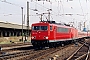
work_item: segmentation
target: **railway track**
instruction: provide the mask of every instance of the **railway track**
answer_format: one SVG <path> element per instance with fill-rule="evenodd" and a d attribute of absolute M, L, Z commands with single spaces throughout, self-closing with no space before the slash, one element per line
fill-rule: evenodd
<path fill-rule="evenodd" d="M 59 54 L 63 51 L 61 50 L 65 50 L 66 48 L 71 46 L 72 44 L 68 45 L 67 45 L 63 47 L 60 46 L 55 48 L 51 48 L 43 50 L 39 50 L 35 51 L 34 49 L 29 49 L 23 48 L 27 50 L 20 49 L 20 50 L 15 49 L 13 50 L 6 50 L 9 51 L 7 54 L 1 54 L 0 56 L 0 60 L 47 60 L 52 57 L 49 55 L 52 55 L 57 52 L 60 51 Z M 16 51 L 17 52 L 15 52 L 12 51 Z M 14 52 L 13 53 L 12 53 L 10 52 Z M 73 47 L 73 46 L 72 45 L 72 47 Z"/>
<path fill-rule="evenodd" d="M 54 53 L 60 50 L 66 48 L 64 47 L 68 47 L 66 46 L 63 47 L 51 48 L 43 50 L 39 50 L 35 51 L 34 49 L 29 50 L 21 51 L 15 53 L 1 54 L 0 56 L 0 60 L 6 60 L 9 59 L 7 60 L 12 59 L 25 60 L 25 59 L 30 60 L 40 60 L 45 58 L 49 55 Z"/>
<path fill-rule="evenodd" d="M 51 48 L 44 50 L 46 51 L 41 50 L 43 51 L 39 53 L 37 53 L 32 56 L 31 55 L 21 59 L 22 60 L 26 60 L 24 59 L 31 60 L 49 60 L 51 54 L 52 56 L 54 52 L 55 53 L 62 50 L 62 49 L 66 49 L 64 48 L 71 46 L 69 45 L 63 47 Z"/>
<path fill-rule="evenodd" d="M 20 43 L 16 44 L 1 44 L 0 47 L 0 54 L 2 50 L 3 51 L 7 51 L 11 50 L 18 49 L 26 47 L 30 47 L 31 49 L 32 45 L 29 43 Z"/>
<path fill-rule="evenodd" d="M 31 45 L 31 43 L 27 43 L 29 42 L 25 43 L 18 43 L 6 44 L 0 44 L 0 47 L 3 47 L 1 48 L 5 47 L 9 47 L 18 46 L 27 45 Z"/>
<path fill-rule="evenodd" d="M 46 59 L 46 60 L 50 58 L 48 57 L 49 58 L 45 58 L 50 55 L 59 51 L 62 49 L 67 48 L 65 47 L 69 47 L 67 46 L 63 47 L 58 47 L 55 49 L 50 50 L 43 55 L 41 55 L 37 58 L 33 59 L 34 60 L 41 60 Z"/>
<path fill-rule="evenodd" d="M 27 51 L 22 51 L 14 53 L 2 54 L 0 56 L 0 60 L 4 60 L 11 59 L 16 57 L 25 56 L 32 54 L 37 53 L 37 51 L 29 50 L 25 50 Z"/>
<path fill-rule="evenodd" d="M 18 54 L 20 53 L 25 53 L 26 52 L 26 50 L 30 50 L 31 51 L 33 48 L 31 45 L 23 45 L 24 46 L 20 45 L 19 47 L 18 45 L 15 45 L 15 47 L 14 46 L 11 46 L 11 47 L 3 47 L 2 50 L 0 51 L 0 60 L 2 60 L 2 59 L 8 59 L 8 58 L 12 58 L 12 57 L 10 57 L 10 56 L 15 56 L 16 53 L 19 56 Z M 7 55 L 7 58 L 6 58 Z M 9 55 L 11 55 L 9 56 Z M 22 55 L 22 54 L 21 55 Z"/>
<path fill-rule="evenodd" d="M 24 60 L 24 57 L 26 59 L 29 55 L 30 59 L 34 59 L 34 58 L 38 57 L 39 54 L 43 54 L 46 53 L 47 50 L 37 50 L 39 51 L 31 50 L 27 50 L 25 51 L 20 52 L 9 54 L 4 54 L 0 55 L 0 60 L 13 59 L 13 58 L 16 59 L 23 59 Z M 49 50 L 50 50 L 50 49 L 49 48 Z M 20 57 L 22 58 L 19 58 Z"/>
<path fill-rule="evenodd" d="M 70 50 L 74 48 L 79 48 L 81 45 L 77 47 L 75 47 L 74 45 L 72 47 L 70 47 L 73 44 L 67 45 L 63 47 L 60 47 L 60 46 L 56 48 L 49 48 L 49 49 L 45 49 L 45 50 L 38 50 L 36 51 L 34 49 L 26 49 L 26 48 L 24 48 L 26 50 L 20 49 L 20 50 L 17 50 L 15 49 L 12 51 L 10 50 L 11 51 L 7 50 L 8 51 L 10 52 L 6 54 L 0 54 L 0 60 L 50 60 L 49 58 L 52 58 L 53 56 L 55 56 L 54 52 L 55 53 L 59 51 L 59 54 L 61 54 L 62 53 L 62 50 L 65 50 L 66 51 L 68 50 L 69 52 L 72 52 Z M 85 52 L 87 52 L 88 49 L 88 44 L 84 44 L 84 49 L 87 49 Z M 64 59 L 64 55 L 67 54 L 68 52 L 67 53 L 64 53 L 64 51 L 63 51 L 63 54 L 58 57 L 61 57 L 62 58 L 62 55 Z M 69 47 L 69 49 L 66 48 Z M 13 52 L 13 51 L 16 51 L 16 52 Z M 12 54 L 11 52 L 13 52 Z M 86 55 L 88 57 L 88 55 Z M 60 60 L 59 58 L 58 60 Z M 82 45 L 83 46 L 83 45 Z M 67 50 L 66 50 L 67 49 Z M 73 52 L 74 52 L 74 51 Z M 54 55 L 53 55 L 54 54 Z M 52 56 L 51 55 L 52 55 Z M 70 56 L 70 55 L 69 56 Z M 65 57 L 66 58 L 66 57 Z M 63 59 L 62 59 L 63 60 Z"/>
<path fill-rule="evenodd" d="M 81 47 L 68 58 L 65 60 L 88 60 L 89 55 L 90 51 L 90 47 L 89 44 L 84 43 Z"/>

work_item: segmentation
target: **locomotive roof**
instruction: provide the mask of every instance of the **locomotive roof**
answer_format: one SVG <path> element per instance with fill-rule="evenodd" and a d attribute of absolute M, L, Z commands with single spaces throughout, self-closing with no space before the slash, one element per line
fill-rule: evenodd
<path fill-rule="evenodd" d="M 75 28 L 73 27 L 72 27 L 64 25 L 54 24 L 50 24 L 52 25 L 60 27 L 69 28 Z"/>
<path fill-rule="evenodd" d="M 54 21 L 39 21 L 42 22 L 47 22 L 47 23 L 59 25 L 70 26 L 69 24 L 61 23 L 57 23 Z"/>
<path fill-rule="evenodd" d="M 39 23 L 35 23 L 32 25 L 36 25 L 44 23 L 47 24 L 53 25 L 61 27 L 70 28 L 75 28 L 70 26 L 70 25 L 63 23 L 65 24 L 59 23 L 54 22 L 56 21 L 40 21 Z"/>

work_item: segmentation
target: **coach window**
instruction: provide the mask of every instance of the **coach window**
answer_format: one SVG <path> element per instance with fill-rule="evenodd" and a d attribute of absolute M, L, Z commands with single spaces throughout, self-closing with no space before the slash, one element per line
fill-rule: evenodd
<path fill-rule="evenodd" d="M 52 26 L 50 26 L 50 30 L 52 30 Z"/>

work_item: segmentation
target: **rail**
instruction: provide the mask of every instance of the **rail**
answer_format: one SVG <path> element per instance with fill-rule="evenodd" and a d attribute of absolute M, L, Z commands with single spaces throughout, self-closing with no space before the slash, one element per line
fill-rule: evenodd
<path fill-rule="evenodd" d="M 89 44 L 85 43 L 76 51 L 68 58 L 65 60 L 82 60 L 80 59 L 88 60 L 90 52 L 90 48 Z M 81 55 L 80 56 L 80 54 L 81 54 Z"/>

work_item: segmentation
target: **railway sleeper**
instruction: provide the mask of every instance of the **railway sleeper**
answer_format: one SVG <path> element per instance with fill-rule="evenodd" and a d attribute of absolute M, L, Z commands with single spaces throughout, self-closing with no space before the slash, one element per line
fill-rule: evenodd
<path fill-rule="evenodd" d="M 3 57 L 0 57 L 0 60 L 4 60 Z"/>
<path fill-rule="evenodd" d="M 9 58 L 8 59 L 16 57 L 13 55 L 10 56 L 6 56 Z"/>
<path fill-rule="evenodd" d="M 82 54 L 84 55 L 80 56 L 74 60 L 82 60 L 82 58 L 85 58 L 87 54 Z"/>

